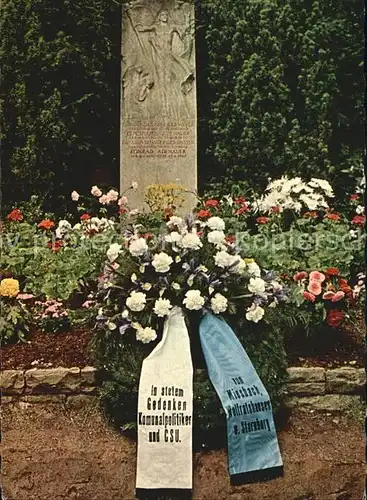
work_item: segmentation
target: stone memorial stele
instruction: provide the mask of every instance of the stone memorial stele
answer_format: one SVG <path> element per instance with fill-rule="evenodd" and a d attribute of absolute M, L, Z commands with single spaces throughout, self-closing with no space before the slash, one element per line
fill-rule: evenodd
<path fill-rule="evenodd" d="M 129 204 L 133 209 L 143 206 L 144 189 L 150 184 L 178 184 L 190 191 L 197 191 L 197 143 L 196 134 L 197 120 L 195 62 L 195 33 L 194 4 L 177 0 L 162 1 L 152 0 L 134 0 L 123 10 L 122 53 L 121 147 L 120 161 L 121 193 L 135 181 L 139 183 L 139 189 L 129 193 Z M 194 196 L 187 196 L 186 208 L 194 206 Z"/>

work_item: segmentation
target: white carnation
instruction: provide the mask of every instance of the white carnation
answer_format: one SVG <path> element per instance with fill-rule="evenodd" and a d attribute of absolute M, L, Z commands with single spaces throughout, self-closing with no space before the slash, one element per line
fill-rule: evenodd
<path fill-rule="evenodd" d="M 160 298 L 156 300 L 154 307 L 154 313 L 159 317 L 163 317 L 169 315 L 172 306 L 169 300 L 167 299 Z"/>
<path fill-rule="evenodd" d="M 228 301 L 226 297 L 219 293 L 216 293 L 214 297 L 211 300 L 211 307 L 214 314 L 219 314 L 226 311 L 228 305 Z"/>
<path fill-rule="evenodd" d="M 146 302 L 146 294 L 142 292 L 140 292 L 133 291 L 130 295 L 126 300 L 126 306 L 131 310 L 135 312 L 139 312 L 143 310 L 145 308 Z"/>
<path fill-rule="evenodd" d="M 159 254 L 155 254 L 153 259 L 152 264 L 155 269 L 156 272 L 161 273 L 165 273 L 169 271 L 170 270 L 170 266 L 173 262 L 173 258 L 164 252 L 160 252 Z"/>
<path fill-rule="evenodd" d="M 122 246 L 121 245 L 117 243 L 112 243 L 107 251 L 107 256 L 110 262 L 114 262 L 117 258 L 121 251 Z"/>
<path fill-rule="evenodd" d="M 141 328 L 137 329 L 136 334 L 136 340 L 141 342 L 145 344 L 155 340 L 157 337 L 156 331 L 150 327 L 144 327 L 146 328 Z"/>
<path fill-rule="evenodd" d="M 200 310 L 204 304 L 205 303 L 205 299 L 201 295 L 201 294 L 200 290 L 189 290 L 185 295 L 185 299 L 183 300 L 183 304 L 185 304 L 186 308 L 190 310 Z"/>
<path fill-rule="evenodd" d="M 218 267 L 225 268 L 231 266 L 237 258 L 236 257 L 229 254 L 225 251 L 221 251 L 216 253 L 215 258 L 215 263 Z"/>
<path fill-rule="evenodd" d="M 147 252 L 148 248 L 148 246 L 145 239 L 143 238 L 138 238 L 130 241 L 129 250 L 131 254 L 135 257 L 141 256 Z"/>
<path fill-rule="evenodd" d="M 215 231 L 213 230 L 223 231 L 225 228 L 225 223 L 223 219 L 219 217 L 215 216 L 214 217 L 210 217 L 207 222 L 208 227 L 212 230 Z"/>
<path fill-rule="evenodd" d="M 175 231 L 172 231 L 170 234 L 165 237 L 165 240 L 170 243 L 171 243 L 175 246 L 182 246 L 182 236 L 179 232 Z"/>
<path fill-rule="evenodd" d="M 254 276 L 255 277 L 260 277 L 261 275 L 261 270 L 257 263 L 256 262 L 252 262 L 247 265 L 248 266 L 247 269 L 250 275 Z"/>
<path fill-rule="evenodd" d="M 253 322 L 257 323 L 258 322 L 263 318 L 265 311 L 261 306 L 252 305 L 250 309 L 249 307 L 247 314 L 246 312 L 246 319 Z"/>
<path fill-rule="evenodd" d="M 218 245 L 218 244 L 222 244 L 225 239 L 225 234 L 223 231 L 215 230 L 208 233 L 208 239 L 209 243 L 212 243 Z"/>
<path fill-rule="evenodd" d="M 263 294 L 265 291 L 265 282 L 263 279 L 259 278 L 250 278 L 248 286 L 248 289 L 251 293 L 259 295 Z"/>
<path fill-rule="evenodd" d="M 196 250 L 202 247 L 202 243 L 198 235 L 194 233 L 187 233 L 182 239 L 182 244 L 183 248 L 189 249 Z"/>

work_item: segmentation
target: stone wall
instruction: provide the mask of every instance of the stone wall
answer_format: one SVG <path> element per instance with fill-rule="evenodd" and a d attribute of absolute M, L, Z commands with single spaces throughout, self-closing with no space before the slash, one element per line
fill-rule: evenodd
<path fill-rule="evenodd" d="M 83 368 L 61 368 L 43 369 L 35 368 L 27 370 L 5 370 L 0 375 L 3 403 L 19 401 L 27 402 L 64 401 L 72 401 L 79 402 L 87 400 L 96 395 L 98 391 L 95 368 L 90 366 Z M 301 407 L 308 409 L 331 411 L 346 409 L 351 402 L 359 400 L 364 391 L 365 377 L 365 369 L 359 368 L 344 367 L 336 369 L 326 369 L 319 367 L 308 368 L 300 367 L 292 367 L 288 369 L 289 379 L 286 389 L 286 404 L 290 407 Z"/>

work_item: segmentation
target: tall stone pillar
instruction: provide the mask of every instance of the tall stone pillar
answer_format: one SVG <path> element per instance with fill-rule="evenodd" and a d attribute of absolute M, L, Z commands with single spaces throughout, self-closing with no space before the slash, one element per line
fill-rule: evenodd
<path fill-rule="evenodd" d="M 120 169 L 121 192 L 128 188 L 133 181 L 137 181 L 140 189 L 129 193 L 130 207 L 138 208 L 143 205 L 144 190 L 148 185 L 173 183 L 181 185 L 190 191 L 197 191 L 197 140 L 196 133 L 197 125 L 194 6 L 190 3 L 177 0 L 160 1 L 152 0 L 135 0 L 123 13 L 122 62 L 121 142 Z M 186 208 L 193 205 L 193 196 L 187 198 Z"/>

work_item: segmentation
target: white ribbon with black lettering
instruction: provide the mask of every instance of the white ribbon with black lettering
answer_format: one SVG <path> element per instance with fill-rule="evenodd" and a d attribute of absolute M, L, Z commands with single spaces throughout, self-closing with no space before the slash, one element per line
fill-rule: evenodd
<path fill-rule="evenodd" d="M 193 408 L 193 370 L 191 357 L 189 336 L 181 308 L 175 307 L 171 312 L 165 323 L 162 340 L 143 362 L 140 379 L 138 401 L 138 441 L 136 491 L 147 489 L 169 489 L 192 490 L 192 430 Z"/>

